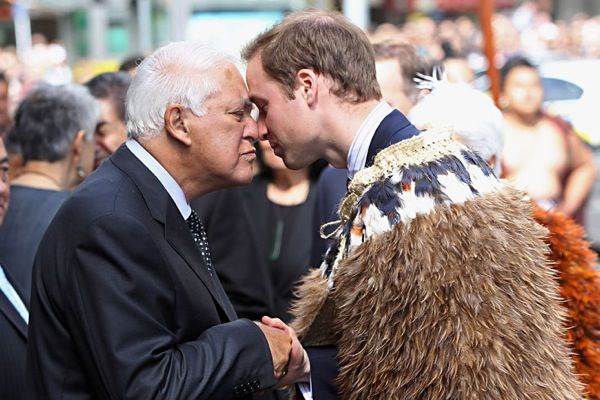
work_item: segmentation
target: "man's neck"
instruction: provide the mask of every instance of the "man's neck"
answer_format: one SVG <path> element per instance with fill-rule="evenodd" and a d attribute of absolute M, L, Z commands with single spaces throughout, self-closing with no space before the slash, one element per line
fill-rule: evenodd
<path fill-rule="evenodd" d="M 143 148 L 153 157 L 154 157 L 176 182 L 184 193 L 188 204 L 194 196 L 194 186 L 192 181 L 182 179 L 182 176 L 181 172 L 185 170 L 185 165 L 180 157 L 173 156 L 175 153 L 169 150 L 170 145 L 163 135 L 155 138 L 145 139 L 139 139 L 138 141 Z"/>
<path fill-rule="evenodd" d="M 327 132 L 330 139 L 330 146 L 326 149 L 325 158 L 330 164 L 337 168 L 347 168 L 347 158 L 353 141 L 361 126 L 368 116 L 379 103 L 379 100 L 370 100 L 359 104 L 338 103 L 335 108 L 329 115 L 330 117 L 324 127 L 324 131 Z"/>

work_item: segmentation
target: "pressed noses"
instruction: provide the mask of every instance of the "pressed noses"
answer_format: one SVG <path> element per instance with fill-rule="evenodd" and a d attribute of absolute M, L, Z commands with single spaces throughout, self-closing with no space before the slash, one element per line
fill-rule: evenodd
<path fill-rule="evenodd" d="M 259 138 L 257 124 L 253 119 L 249 119 L 244 129 L 244 138 L 249 139 L 254 143 Z"/>
<path fill-rule="evenodd" d="M 267 136 L 268 132 L 265 122 L 264 118 L 259 118 L 258 123 L 257 121 L 258 132 L 258 136 L 260 140 L 267 140 Z"/>

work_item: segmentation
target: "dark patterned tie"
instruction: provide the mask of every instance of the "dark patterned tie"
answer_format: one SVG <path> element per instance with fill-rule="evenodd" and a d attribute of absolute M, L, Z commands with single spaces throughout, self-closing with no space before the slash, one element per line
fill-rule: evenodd
<path fill-rule="evenodd" d="M 196 212 L 193 209 L 191 213 L 186 221 L 191 232 L 194 240 L 200 251 L 204 262 L 210 275 L 212 276 L 213 267 L 208 244 L 207 235 L 205 230 Z"/>

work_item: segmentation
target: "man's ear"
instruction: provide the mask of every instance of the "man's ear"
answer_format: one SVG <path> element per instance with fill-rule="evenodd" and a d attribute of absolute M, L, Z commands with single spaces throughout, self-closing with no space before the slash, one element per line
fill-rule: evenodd
<path fill-rule="evenodd" d="M 179 104 L 171 104 L 165 109 L 164 120 L 164 125 L 167 135 L 173 139 L 187 146 L 190 146 L 192 142 L 187 122 L 186 122 L 189 110 L 185 107 Z"/>
<path fill-rule="evenodd" d="M 301 69 L 297 72 L 296 77 L 298 88 L 297 92 L 304 98 L 308 105 L 311 106 L 316 103 L 318 94 L 318 80 L 319 76 L 311 69 L 305 68 L 306 69 Z"/>

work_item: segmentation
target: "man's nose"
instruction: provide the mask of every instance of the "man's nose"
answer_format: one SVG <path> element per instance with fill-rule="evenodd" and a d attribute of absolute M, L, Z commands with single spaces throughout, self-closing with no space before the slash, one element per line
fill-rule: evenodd
<path fill-rule="evenodd" d="M 264 119 L 259 119 L 258 124 L 257 122 L 258 130 L 258 138 L 261 140 L 267 140 L 268 132 L 268 130 L 264 121 Z"/>
<path fill-rule="evenodd" d="M 254 120 L 250 119 L 244 130 L 244 138 L 251 141 L 253 143 L 257 141 L 259 137 L 258 132 L 257 124 Z"/>

